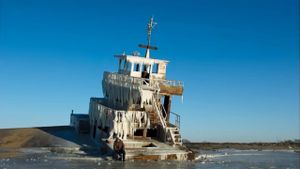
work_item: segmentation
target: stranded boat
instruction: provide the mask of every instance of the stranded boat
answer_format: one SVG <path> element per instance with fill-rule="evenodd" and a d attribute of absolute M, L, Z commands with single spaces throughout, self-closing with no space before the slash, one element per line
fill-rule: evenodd
<path fill-rule="evenodd" d="M 150 56 L 150 50 L 157 50 L 158 47 L 150 46 L 150 41 L 152 29 L 156 24 L 151 17 L 148 23 L 147 36 L 148 44 L 138 46 L 146 49 L 145 56 L 140 56 L 139 52 L 134 52 L 130 55 L 124 54 L 114 56 L 118 61 L 118 72 L 104 72 L 102 82 L 103 98 L 97 98 L 93 97 L 90 99 L 89 112 L 89 121 L 91 138 L 101 146 L 106 148 L 105 152 L 111 150 L 113 140 L 116 136 L 123 140 L 127 154 L 127 159 L 152 159 L 156 160 L 173 159 L 182 160 L 193 159 L 193 155 L 182 146 L 182 140 L 180 132 L 180 117 L 177 113 L 171 112 L 172 96 L 182 96 L 183 92 L 183 83 L 180 81 L 170 80 L 166 80 L 167 60 L 155 59 Z"/>

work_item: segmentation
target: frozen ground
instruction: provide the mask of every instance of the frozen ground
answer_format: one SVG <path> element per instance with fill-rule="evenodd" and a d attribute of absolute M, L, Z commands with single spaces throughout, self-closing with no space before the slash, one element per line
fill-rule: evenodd
<path fill-rule="evenodd" d="M 273 169 L 277 168 L 292 169 L 300 169 L 300 155 L 294 152 L 282 151 L 272 152 L 274 151 L 248 151 L 226 150 L 201 152 L 204 153 L 198 156 L 200 160 L 180 162 L 172 161 L 135 161 L 131 160 L 123 162 L 118 161 L 114 161 L 110 158 L 93 156 L 88 157 L 80 154 L 56 153 L 43 149 L 26 149 L 14 157 L 0 159 L 0 168 L 3 169 L 55 169 L 63 169 L 67 168 L 74 169 L 115 168 L 142 168 L 147 169 L 156 168 L 164 168 L 168 169 L 183 168 L 196 169 L 201 168 L 205 169 L 216 168 L 234 169 L 239 168 L 249 168 L 253 169 L 258 168 L 264 168 Z M 207 158 L 204 161 L 203 158 Z"/>
<path fill-rule="evenodd" d="M 276 168 L 291 169 L 300 169 L 300 154 L 290 151 L 257 151 L 225 149 L 214 151 L 206 151 L 196 150 L 200 152 L 197 157 L 198 160 L 181 162 L 171 161 L 134 161 L 130 160 L 125 162 L 114 161 L 108 156 L 101 156 L 94 144 L 90 140 L 88 135 L 79 137 L 70 127 L 65 126 L 61 127 L 38 128 L 22 129 L 0 129 L 0 169 L 64 169 L 68 168 L 73 169 L 116 168 L 142 168 L 147 169 L 156 168 L 164 168 L 168 169 L 185 168 L 193 169 L 200 168 L 204 169 L 217 168 L 233 169 L 240 168 L 265 168 L 272 169 Z"/>

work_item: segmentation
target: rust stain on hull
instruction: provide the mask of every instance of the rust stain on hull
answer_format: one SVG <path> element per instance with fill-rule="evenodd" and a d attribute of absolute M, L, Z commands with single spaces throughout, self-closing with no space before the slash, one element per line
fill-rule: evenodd
<path fill-rule="evenodd" d="M 147 160 L 151 160 L 156 161 L 160 160 L 160 156 L 158 155 L 139 155 L 141 156 L 136 156 L 132 158 L 135 160 L 142 161 Z"/>

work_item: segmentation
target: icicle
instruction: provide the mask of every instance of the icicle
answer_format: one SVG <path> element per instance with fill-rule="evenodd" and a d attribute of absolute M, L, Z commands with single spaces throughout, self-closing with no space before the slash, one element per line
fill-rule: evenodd
<path fill-rule="evenodd" d="M 181 100 L 182 105 L 183 104 L 183 100 L 184 98 L 182 93 Z"/>
<path fill-rule="evenodd" d="M 127 121 L 125 116 L 126 116 L 124 111 L 122 118 L 122 129 L 123 129 L 122 131 L 123 137 L 122 137 L 125 141 L 127 138 L 128 130 Z"/>

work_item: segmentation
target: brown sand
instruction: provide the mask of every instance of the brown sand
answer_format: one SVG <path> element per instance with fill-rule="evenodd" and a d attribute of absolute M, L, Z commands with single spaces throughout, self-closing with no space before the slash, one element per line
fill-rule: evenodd
<path fill-rule="evenodd" d="M 0 130 L 0 147 L 1 149 L 0 154 L 0 158 L 7 158 L 14 157 L 19 154 L 19 148 L 28 147 L 32 147 L 29 145 L 33 145 L 32 143 L 37 142 L 36 138 L 38 137 L 45 143 L 47 139 L 47 134 L 39 129 L 33 128 L 28 128 L 24 129 L 4 129 Z"/>
<path fill-rule="evenodd" d="M 1 130 L 0 135 L 0 147 L 3 148 L 19 148 L 28 147 L 29 145 L 33 145 L 30 143 L 34 142 L 36 137 L 38 137 L 43 140 L 46 140 L 47 137 L 45 132 L 41 131 L 40 129 L 32 128 L 26 128 L 24 129 L 7 129 Z"/>
<path fill-rule="evenodd" d="M 16 156 L 20 152 L 20 148 L 44 147 L 78 147 L 81 140 L 78 139 L 77 135 L 71 127 L 67 126 L 58 126 L 56 127 L 52 127 L 30 128 L 4 129 L 0 129 L 0 158 L 4 158 Z"/>
<path fill-rule="evenodd" d="M 13 148 L 17 149 L 18 148 L 39 147 L 49 147 L 57 145 L 64 146 L 66 146 L 70 144 L 72 144 L 62 138 L 55 135 L 55 131 L 60 131 L 58 130 L 69 132 L 72 130 L 67 127 L 61 126 L 63 127 L 36 128 L 29 128 L 7 129 L 1 129 L 0 132 L 0 148 Z"/>

